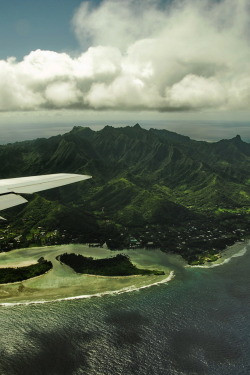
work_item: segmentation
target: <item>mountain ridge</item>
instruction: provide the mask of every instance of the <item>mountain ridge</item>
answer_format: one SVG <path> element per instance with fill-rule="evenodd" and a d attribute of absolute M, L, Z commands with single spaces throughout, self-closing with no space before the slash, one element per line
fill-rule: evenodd
<path fill-rule="evenodd" d="M 138 124 L 132 127 L 119 127 L 105 126 L 102 130 L 94 131 L 87 127 L 74 127 L 70 132 L 47 139 L 39 139 L 0 146 L 0 178 L 6 178 L 40 174 L 65 172 L 91 174 L 94 179 L 76 185 L 41 194 L 41 198 L 52 202 L 51 214 L 38 219 L 25 226 L 29 237 L 39 225 L 53 231 L 53 219 L 58 227 L 73 231 L 69 218 L 73 215 L 80 217 L 75 231 L 79 238 L 79 232 L 85 232 L 81 240 L 86 240 L 90 237 L 103 238 L 115 236 L 129 228 L 144 228 L 148 226 L 160 225 L 167 231 L 174 226 L 182 226 L 191 221 L 203 223 L 210 219 L 220 221 L 222 216 L 230 215 L 237 228 L 237 215 L 242 215 L 247 222 L 250 209 L 250 144 L 243 141 L 239 135 L 231 139 L 211 143 L 193 140 L 188 137 L 163 129 L 144 129 Z M 14 228 L 21 228 L 23 221 L 32 209 L 32 202 L 25 207 L 6 212 Z M 79 223 L 87 217 L 91 219 L 91 225 Z M 17 212 L 15 218 L 11 217 L 11 212 Z"/>

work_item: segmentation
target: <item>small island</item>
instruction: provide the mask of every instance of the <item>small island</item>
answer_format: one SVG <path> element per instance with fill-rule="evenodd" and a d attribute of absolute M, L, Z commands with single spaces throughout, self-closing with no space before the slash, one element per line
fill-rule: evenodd
<path fill-rule="evenodd" d="M 23 267 L 15 268 L 0 268 L 0 284 L 11 283 L 22 281 L 38 276 L 39 276 L 47 272 L 53 267 L 51 262 L 44 259 L 45 258 L 39 258 L 38 263 Z"/>
<path fill-rule="evenodd" d="M 56 257 L 57 260 L 71 267 L 75 272 L 83 274 L 87 274 L 103 276 L 121 276 L 144 275 L 162 275 L 166 274 L 162 271 L 156 270 L 140 269 L 133 265 L 130 259 L 127 255 L 119 254 L 114 257 L 108 258 L 98 259 L 94 259 L 91 257 L 87 257 L 77 254 L 73 253 L 69 254 L 65 253 Z"/>

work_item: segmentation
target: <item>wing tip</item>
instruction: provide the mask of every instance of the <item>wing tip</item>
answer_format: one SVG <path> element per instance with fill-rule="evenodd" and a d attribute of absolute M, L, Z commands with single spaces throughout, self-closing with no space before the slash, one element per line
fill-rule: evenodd
<path fill-rule="evenodd" d="M 87 175 L 77 174 L 71 174 L 72 177 L 77 177 L 81 179 L 81 180 L 85 180 L 90 179 L 93 177 L 91 175 Z"/>

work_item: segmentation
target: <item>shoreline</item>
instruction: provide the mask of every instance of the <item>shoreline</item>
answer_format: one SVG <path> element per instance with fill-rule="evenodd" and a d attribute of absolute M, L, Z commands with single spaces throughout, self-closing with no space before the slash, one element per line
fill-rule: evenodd
<path fill-rule="evenodd" d="M 202 268 L 206 269 L 213 268 L 224 265 L 230 262 L 232 258 L 238 257 L 240 256 L 244 256 L 247 251 L 247 247 L 250 243 L 250 239 L 247 239 L 242 242 L 237 242 L 231 246 L 228 247 L 219 253 L 221 256 L 219 259 L 213 262 L 207 262 L 203 264 L 197 265 L 186 265 L 185 268 Z M 235 253 L 228 257 L 224 257 L 231 251 L 234 251 L 234 248 L 239 246 L 242 245 L 241 247 L 243 247 L 241 249 L 237 249 Z"/>
<path fill-rule="evenodd" d="M 141 275 L 109 276 L 85 274 L 80 275 L 74 272 L 67 266 L 59 263 L 54 259 L 57 255 L 68 249 L 67 244 L 62 246 L 57 246 L 41 248 L 36 252 L 30 255 L 29 249 L 23 249 L 9 255 L 8 258 L 4 257 L 6 263 L 10 264 L 13 258 L 13 264 L 20 264 L 20 259 L 34 263 L 35 258 L 42 256 L 46 259 L 54 263 L 53 272 L 49 272 L 26 280 L 10 283 L 0 284 L 1 295 L 0 302 L 0 306 L 10 306 L 32 304 L 74 299 L 98 297 L 109 295 L 114 295 L 127 292 L 134 291 L 169 282 L 174 276 L 173 270 L 167 266 L 163 266 L 165 275 Z M 151 251 L 150 253 L 141 252 L 135 256 L 134 260 L 136 265 L 142 268 L 151 268 L 154 264 L 154 269 L 162 269 L 161 261 L 162 256 L 157 256 L 158 252 Z M 76 251 L 86 256 L 93 256 L 97 258 L 103 258 L 103 256 L 112 256 L 113 254 L 110 250 L 96 249 L 92 252 L 85 245 L 75 245 L 70 247 L 70 251 Z M 24 285 L 27 289 L 21 293 L 17 292 L 20 285 Z"/>
<path fill-rule="evenodd" d="M 67 301 L 72 300 L 87 299 L 106 296 L 107 295 L 117 295 L 130 292 L 139 291 L 143 289 L 149 288 L 153 286 L 157 286 L 161 284 L 166 284 L 176 277 L 175 276 L 174 271 L 170 271 L 170 272 L 169 276 L 162 280 L 154 282 L 154 283 L 137 287 L 133 285 L 131 286 L 116 290 L 112 291 L 107 291 L 99 293 L 90 294 L 86 294 L 82 295 L 66 297 L 50 300 L 44 300 L 16 302 L 6 302 L 0 303 L 0 307 L 11 307 L 23 305 L 26 306 L 34 304 L 41 304 L 59 302 Z"/>
<path fill-rule="evenodd" d="M 34 299 L 25 299 L 25 296 L 15 300 L 15 296 L 11 297 L 12 302 L 8 302 L 8 299 L 3 298 L 3 302 L 0 302 L 0 306 L 7 307 L 22 305 L 39 304 L 81 299 L 86 299 L 96 297 L 100 297 L 108 295 L 117 295 L 137 291 L 159 285 L 169 283 L 176 276 L 173 270 L 169 269 L 169 272 L 166 277 L 162 278 L 158 281 L 152 280 L 147 285 L 146 279 L 144 285 L 142 278 L 138 278 L 142 275 L 126 276 L 120 276 L 112 277 L 97 275 L 84 274 L 84 276 L 90 279 L 108 279 L 119 279 L 127 279 L 131 278 L 131 285 L 129 285 L 112 290 L 112 286 L 107 284 L 107 290 L 105 291 L 98 292 L 98 290 L 91 292 L 91 287 L 82 294 L 79 288 L 79 294 L 73 292 L 72 295 L 64 296 L 60 297 L 60 294 L 54 298 L 48 294 L 44 294 L 44 298 L 40 296 L 34 296 Z M 202 265 L 197 265 L 193 266 L 186 264 L 181 265 L 184 269 L 189 268 L 201 268 L 208 269 L 224 265 L 229 262 L 232 258 L 242 256 L 246 253 L 248 249 L 247 246 L 250 245 L 250 240 L 246 239 L 245 241 L 236 243 L 221 252 L 221 258 L 215 262 Z M 16 283 L 0 284 L 0 287 L 10 287 L 15 284 L 22 284 L 22 280 Z M 23 281 L 24 283 L 41 277 L 46 275 L 44 274 Z M 141 281 L 136 287 L 138 280 Z M 132 277 L 137 278 L 132 280 Z"/>

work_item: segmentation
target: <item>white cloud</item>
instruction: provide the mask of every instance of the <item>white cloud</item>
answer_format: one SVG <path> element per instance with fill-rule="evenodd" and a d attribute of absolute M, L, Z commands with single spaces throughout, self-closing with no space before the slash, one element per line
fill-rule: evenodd
<path fill-rule="evenodd" d="M 215 107 L 226 103 L 226 93 L 224 89 L 216 79 L 212 78 L 206 78 L 194 75 L 186 75 L 183 80 L 175 84 L 169 89 L 166 90 L 166 95 L 167 101 L 171 108 L 181 108 L 183 107 L 189 109 L 195 108 L 210 107 Z"/>
<path fill-rule="evenodd" d="M 80 43 L 85 46 L 87 39 L 91 47 L 75 59 L 66 53 L 59 53 L 51 51 L 33 51 L 19 63 L 14 58 L 0 61 L 0 111 L 52 109 L 66 109 L 70 108 L 87 109 L 145 110 L 168 111 L 215 109 L 239 109 L 249 108 L 250 92 L 250 57 L 249 32 L 250 8 L 248 0 L 224 0 L 213 2 L 209 0 L 174 0 L 163 8 L 159 0 L 105 0 L 96 7 L 85 1 L 76 12 L 73 21 L 75 31 Z"/>

